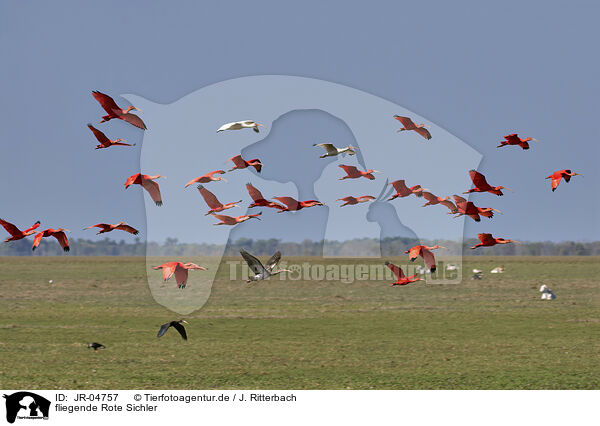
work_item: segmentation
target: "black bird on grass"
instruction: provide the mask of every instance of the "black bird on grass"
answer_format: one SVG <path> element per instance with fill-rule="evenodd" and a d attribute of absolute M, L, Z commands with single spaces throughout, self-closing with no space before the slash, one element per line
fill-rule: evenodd
<path fill-rule="evenodd" d="M 88 343 L 88 348 L 93 348 L 95 350 L 101 349 L 105 349 L 105 346 L 99 343 L 95 342 L 91 343 Z"/>
<path fill-rule="evenodd" d="M 174 327 L 179 333 L 184 340 L 187 340 L 187 336 L 186 331 L 182 323 L 186 323 L 187 325 L 187 321 L 183 320 L 178 320 L 180 321 L 172 321 L 168 323 L 163 324 L 160 328 L 157 337 L 159 338 L 165 334 L 170 327 Z"/>

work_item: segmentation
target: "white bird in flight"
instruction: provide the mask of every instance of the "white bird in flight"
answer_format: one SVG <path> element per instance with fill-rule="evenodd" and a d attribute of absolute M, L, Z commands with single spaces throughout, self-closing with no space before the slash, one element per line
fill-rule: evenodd
<path fill-rule="evenodd" d="M 251 120 L 245 120 L 243 121 L 233 122 L 227 123 L 221 126 L 217 131 L 218 132 L 229 130 L 240 130 L 246 128 L 252 128 L 256 133 L 260 133 L 259 132 L 258 126 L 266 127 L 262 125 Z"/>
<path fill-rule="evenodd" d="M 320 156 L 320 158 L 332 157 L 344 153 L 348 153 L 348 155 L 355 155 L 355 150 L 359 149 L 353 146 L 349 146 L 342 148 L 336 148 L 333 144 L 327 143 L 322 143 L 318 144 L 313 144 L 313 146 L 318 146 L 323 148 L 326 150 L 326 154 Z"/>

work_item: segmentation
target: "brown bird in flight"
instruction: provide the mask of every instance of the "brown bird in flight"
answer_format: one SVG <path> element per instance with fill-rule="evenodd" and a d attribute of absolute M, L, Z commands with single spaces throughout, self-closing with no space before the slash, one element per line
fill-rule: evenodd
<path fill-rule="evenodd" d="M 115 140 L 111 140 L 101 131 L 97 129 L 91 124 L 88 123 L 87 126 L 93 133 L 99 143 L 94 149 L 99 149 L 108 148 L 111 146 L 134 146 L 135 144 L 122 143 L 125 141 L 123 139 L 119 138 Z"/>
<path fill-rule="evenodd" d="M 134 184 L 138 184 L 142 186 L 149 194 L 157 206 L 162 206 L 162 200 L 159 185 L 154 180 L 162 177 L 166 179 L 166 177 L 159 175 L 150 176 L 138 173 L 131 176 L 126 180 L 125 185 L 126 190 L 130 185 Z"/>
<path fill-rule="evenodd" d="M 480 173 L 475 170 L 470 170 L 469 175 L 475 187 L 463 193 L 466 194 L 476 192 L 489 192 L 498 196 L 503 196 L 502 188 L 511 191 L 513 190 L 502 186 L 498 186 L 494 187 L 488 184 L 484 175 Z"/>
<path fill-rule="evenodd" d="M 185 185 L 186 188 L 191 185 L 197 183 L 208 183 L 212 181 L 222 181 L 220 180 L 227 182 L 226 178 L 220 177 L 214 177 L 215 174 L 223 174 L 227 173 L 223 170 L 216 170 L 211 172 L 191 180 Z"/>
<path fill-rule="evenodd" d="M 110 232 L 114 230 L 121 230 L 129 233 L 134 235 L 138 235 L 139 231 L 131 226 L 124 222 L 120 222 L 116 224 L 112 224 L 100 223 L 84 228 L 84 230 L 90 229 L 95 227 L 101 229 L 95 234 L 98 235 L 104 233 Z"/>
<path fill-rule="evenodd" d="M 349 205 L 355 205 L 360 203 L 364 203 L 375 199 L 375 197 L 368 195 L 357 197 L 349 196 L 339 199 L 335 200 L 338 201 L 344 201 L 344 203 L 339 207 L 343 207 Z"/>
<path fill-rule="evenodd" d="M 236 202 L 232 202 L 224 204 L 221 203 L 213 193 L 208 190 L 202 185 L 198 185 L 197 189 L 198 189 L 201 195 L 206 203 L 210 209 L 206 214 L 207 215 L 223 211 L 233 207 L 238 207 L 242 200 Z"/>
<path fill-rule="evenodd" d="M 380 173 L 376 170 L 370 169 L 364 172 L 358 170 L 357 167 L 348 165 L 339 165 L 338 167 L 342 168 L 346 173 L 347 175 L 337 180 L 354 179 L 364 177 L 370 180 L 375 180 L 373 173 Z"/>
<path fill-rule="evenodd" d="M 259 220 L 260 220 L 259 216 L 263 214 L 261 212 L 257 214 L 243 215 L 235 217 L 224 215 L 211 214 L 211 215 L 222 222 L 213 225 L 235 225 L 244 222 L 253 218 Z"/>
<path fill-rule="evenodd" d="M 403 286 L 413 282 L 424 281 L 423 279 L 419 278 L 415 278 L 417 274 L 407 277 L 405 275 L 401 268 L 387 261 L 386 260 L 385 264 L 393 273 L 395 276 L 397 281 L 391 284 L 391 286 Z"/>
<path fill-rule="evenodd" d="M 14 225 L 0 218 L 0 224 L 11 236 L 3 242 L 15 241 L 20 240 L 28 236 L 32 235 L 36 233 L 35 229 L 37 229 L 40 225 L 40 221 L 38 221 L 28 228 L 22 231 L 20 230 Z"/>
<path fill-rule="evenodd" d="M 578 175 L 583 177 L 583 175 L 573 172 L 569 169 L 564 169 L 555 172 L 545 179 L 552 179 L 552 193 L 556 190 L 560 183 L 564 177 L 565 182 L 569 182 L 572 176 Z"/>
<path fill-rule="evenodd" d="M 500 143 L 501 144 L 496 147 L 501 147 L 509 145 L 517 145 L 521 146 L 523 150 L 528 150 L 529 146 L 528 141 L 532 140 L 537 141 L 536 139 L 529 137 L 522 139 L 518 137 L 518 134 L 514 133 L 516 134 L 511 134 L 504 136 L 505 140 L 500 142 Z"/>
<path fill-rule="evenodd" d="M 284 204 L 286 207 L 280 210 L 278 213 L 288 211 L 297 211 L 306 208 L 316 206 L 323 206 L 324 204 L 316 200 L 298 201 L 291 197 L 274 197 L 272 198 Z"/>
<path fill-rule="evenodd" d="M 246 183 L 246 188 L 249 194 L 253 201 L 248 208 L 258 207 L 262 207 L 275 208 L 281 210 L 285 209 L 285 207 L 277 203 L 265 199 L 261 192 L 250 183 Z"/>
<path fill-rule="evenodd" d="M 70 250 L 69 243 L 65 232 L 70 232 L 69 230 L 61 228 L 55 229 L 47 229 L 37 233 L 34 238 L 32 249 L 33 252 L 39 245 L 42 239 L 46 237 L 54 237 L 59 243 L 65 252 L 69 252 Z"/>
<path fill-rule="evenodd" d="M 424 138 L 428 140 L 432 138 L 431 134 L 425 127 L 429 127 L 424 124 L 416 125 L 409 117 L 405 117 L 397 115 L 394 115 L 394 118 L 402 124 L 403 128 L 399 129 L 397 132 L 413 130 Z"/>
<path fill-rule="evenodd" d="M 243 159 L 241 155 L 236 155 L 228 160 L 231 161 L 236 165 L 228 171 L 232 171 L 238 169 L 244 169 L 250 166 L 254 167 L 259 174 L 262 168 L 262 164 L 259 159 L 252 159 L 247 161 Z"/>
<path fill-rule="evenodd" d="M 495 238 L 489 233 L 481 233 L 477 235 L 477 236 L 481 243 L 479 243 L 469 249 L 475 249 L 479 247 L 484 247 L 493 246 L 497 244 L 520 243 L 519 241 L 501 238 Z"/>
<path fill-rule="evenodd" d="M 197 265 L 193 263 L 172 262 L 168 262 L 158 266 L 152 268 L 155 270 L 162 269 L 163 278 L 164 282 L 168 281 L 175 273 L 176 283 L 177 281 L 178 288 L 182 289 L 186 287 L 187 279 L 188 281 L 188 270 L 202 270 L 204 271 L 208 269 Z"/>
<path fill-rule="evenodd" d="M 412 194 L 416 195 L 418 197 L 423 197 L 423 191 L 427 190 L 427 188 L 423 188 L 422 189 L 420 185 L 416 185 L 411 187 L 407 187 L 404 180 L 397 180 L 390 183 L 396 191 L 396 194 L 392 195 L 393 196 L 387 200 L 390 201 L 396 198 L 402 197 L 406 197 Z"/>
<path fill-rule="evenodd" d="M 145 131 L 147 128 L 141 118 L 134 114 L 130 113 L 131 110 L 135 110 L 140 111 L 137 107 L 131 106 L 124 110 L 118 106 L 112 97 L 98 91 L 93 91 L 92 94 L 94 98 L 98 101 L 107 114 L 108 115 L 103 116 L 100 123 L 108 121 L 112 119 L 120 119 L 129 123 Z"/>
<path fill-rule="evenodd" d="M 436 271 L 436 266 L 435 257 L 432 251 L 441 248 L 446 249 L 445 247 L 437 245 L 432 246 L 418 245 L 404 252 L 405 254 L 409 254 L 409 258 L 412 263 L 420 256 L 424 259 L 425 263 L 432 273 Z"/>

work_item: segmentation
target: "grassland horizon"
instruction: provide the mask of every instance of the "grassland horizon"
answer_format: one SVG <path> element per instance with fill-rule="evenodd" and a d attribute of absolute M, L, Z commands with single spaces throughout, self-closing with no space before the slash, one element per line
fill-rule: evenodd
<path fill-rule="evenodd" d="M 498 389 L 597 389 L 600 385 L 599 335 L 600 329 L 600 258 L 592 256 L 543 257 L 495 256 L 463 257 L 463 281 L 455 285 L 411 285 L 400 288 L 389 287 L 390 281 L 269 280 L 250 287 L 241 278 L 231 281 L 228 262 L 239 258 L 223 257 L 208 302 L 200 309 L 186 316 L 189 339 L 186 343 L 174 332 L 155 338 L 161 323 L 182 317 L 155 303 L 148 286 L 145 257 L 62 257 L 0 257 L 2 276 L 0 284 L 0 387 L 7 389 Z M 287 262 L 349 264 L 359 260 L 344 258 L 288 257 Z M 544 283 L 558 295 L 553 301 L 540 300 L 539 287 Z M 475 268 L 484 270 L 483 280 L 472 280 L 467 272 Z M 105 350 L 93 351 L 85 345 L 95 340 L 107 346 Z M 489 274 L 491 268 L 505 266 L 504 274 Z M 382 260 L 365 258 L 359 262 L 373 265 Z M 392 256 L 388 260 L 402 262 L 405 256 Z M 194 274 L 190 274 L 188 286 L 194 288 Z M 197 257 L 183 257 L 177 260 L 199 261 Z M 164 285 L 177 288 L 173 281 Z"/>

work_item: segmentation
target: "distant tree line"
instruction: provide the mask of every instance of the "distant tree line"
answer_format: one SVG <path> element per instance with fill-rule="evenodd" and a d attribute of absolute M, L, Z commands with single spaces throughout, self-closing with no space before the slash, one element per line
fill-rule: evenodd
<path fill-rule="evenodd" d="M 355 239 L 344 241 L 318 241 L 306 240 L 302 242 L 282 242 L 276 239 L 258 240 L 243 238 L 224 245 L 200 243 L 180 243 L 176 238 L 167 238 L 164 243 L 151 242 L 147 243 L 137 238 L 131 242 L 111 240 L 107 238 L 100 240 L 73 239 L 70 243 L 71 247 L 70 255 L 79 256 L 146 256 L 146 247 L 150 256 L 203 256 L 220 255 L 223 251 L 227 255 L 238 255 L 241 248 L 257 255 L 270 255 L 279 249 L 287 256 L 323 256 L 323 245 L 327 244 L 327 254 L 344 257 L 377 256 L 396 256 L 416 244 L 439 244 L 448 248 L 444 253 L 454 255 L 499 255 L 538 256 L 591 256 L 600 255 L 600 241 L 592 242 L 525 242 L 521 244 L 509 244 L 470 250 L 469 248 L 479 241 L 474 239 L 467 240 L 462 243 L 455 241 L 419 241 L 407 238 L 386 238 L 380 242 L 376 239 Z M 32 241 L 28 239 L 0 244 L 0 256 L 56 256 L 64 254 L 57 242 L 52 239 L 43 239 L 38 249 L 32 253 Z"/>

